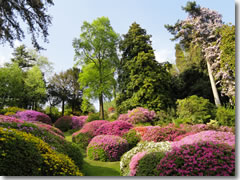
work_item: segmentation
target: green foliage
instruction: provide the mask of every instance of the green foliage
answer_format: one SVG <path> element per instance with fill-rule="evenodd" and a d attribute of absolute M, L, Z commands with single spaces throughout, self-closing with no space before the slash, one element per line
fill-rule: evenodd
<path fill-rule="evenodd" d="M 103 161 L 103 162 L 107 162 L 109 159 L 106 152 L 105 153 L 104 149 L 97 147 L 99 148 L 94 147 L 90 147 L 89 149 L 88 147 L 87 155 L 89 159 Z"/>
<path fill-rule="evenodd" d="M 57 152 L 53 151 L 49 145 L 38 138 L 30 134 L 13 129 L 0 128 L 1 139 L 0 140 L 0 159 L 1 157 L 0 166 L 0 171 L 2 175 L 18 176 L 41 175 L 82 175 L 77 167 L 72 160 L 65 155 L 56 153 Z"/>
<path fill-rule="evenodd" d="M 154 119 L 154 125 L 156 125 L 161 126 L 166 125 L 170 123 L 172 123 L 172 121 L 175 117 L 176 116 L 176 112 L 174 108 L 171 108 L 166 111 L 161 110 L 157 112 L 156 113 L 156 117 Z"/>
<path fill-rule="evenodd" d="M 100 118 L 99 113 L 91 113 L 88 115 L 88 119 L 87 117 L 86 122 L 90 122 L 96 120 L 100 120 Z"/>
<path fill-rule="evenodd" d="M 165 153 L 161 152 L 154 152 L 147 154 L 142 158 L 138 161 L 138 165 L 136 173 L 136 176 L 156 176 L 156 171 L 157 166 L 162 158 L 165 156 Z"/>
<path fill-rule="evenodd" d="M 46 115 L 47 113 L 48 117 L 49 115 L 53 122 L 54 122 L 59 118 L 60 118 L 61 115 L 58 108 L 57 107 L 53 107 L 47 106 L 45 109 L 45 113 Z"/>
<path fill-rule="evenodd" d="M 232 108 L 218 107 L 217 110 L 216 115 L 216 119 L 219 123 L 220 125 L 225 126 L 233 126 L 234 128 L 235 124 L 235 107 L 234 109 Z"/>
<path fill-rule="evenodd" d="M 188 122 L 192 124 L 197 124 L 206 123 L 210 121 L 210 119 L 214 119 L 215 113 L 215 106 L 211 103 L 210 103 L 208 99 L 204 99 L 204 98 L 194 95 L 192 96 L 191 96 L 181 100 L 177 100 L 177 114 L 180 119 L 184 119 Z"/>
<path fill-rule="evenodd" d="M 91 24 L 85 21 L 82 26 L 81 29 L 82 32 L 79 39 L 75 38 L 73 42 L 73 46 L 75 49 L 75 59 L 78 60 L 78 64 L 81 64 L 83 68 L 79 76 L 79 81 L 82 87 L 86 87 L 83 92 L 85 97 L 92 99 L 99 98 L 100 110 L 100 115 L 102 119 L 104 119 L 103 104 L 103 96 L 110 99 L 112 96 L 112 90 L 116 83 L 114 78 L 114 74 L 116 66 L 118 60 L 117 51 L 117 46 L 119 38 L 118 34 L 114 32 L 113 28 L 111 27 L 109 19 L 105 17 L 95 19 Z"/>
<path fill-rule="evenodd" d="M 72 141 L 77 144 L 80 148 L 85 149 L 86 149 L 89 143 L 93 136 L 88 133 L 80 133 L 77 135 L 72 137 Z"/>
<path fill-rule="evenodd" d="M 17 113 L 19 111 L 24 111 L 24 109 L 23 108 L 15 107 L 8 107 L 6 108 L 5 108 L 1 110 L 0 109 L 0 114 L 4 114 L 4 115 L 12 113 L 13 114 Z"/>
<path fill-rule="evenodd" d="M 129 149 L 131 149 L 136 146 L 139 141 L 141 140 L 141 136 L 138 134 L 137 134 L 136 130 L 132 129 L 130 130 L 121 137 L 125 139 L 126 139 L 129 145 Z"/>

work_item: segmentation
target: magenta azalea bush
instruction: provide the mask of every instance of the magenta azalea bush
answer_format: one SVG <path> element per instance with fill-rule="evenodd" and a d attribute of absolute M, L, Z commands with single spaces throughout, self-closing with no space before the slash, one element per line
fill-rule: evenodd
<path fill-rule="evenodd" d="M 81 129 L 85 123 L 87 118 L 89 117 L 87 116 L 72 116 L 72 129 Z"/>
<path fill-rule="evenodd" d="M 129 165 L 130 171 L 130 176 L 135 176 L 136 174 L 139 160 L 144 157 L 147 153 L 147 151 L 142 151 L 144 152 L 139 152 L 135 155 L 133 156 L 131 160 Z"/>
<path fill-rule="evenodd" d="M 16 117 L 22 120 L 29 121 L 33 122 L 36 121 L 44 123 L 49 124 L 51 125 L 52 123 L 51 118 L 47 115 L 43 113 L 37 111 L 31 110 L 26 110 L 24 111 L 20 111 L 16 113 Z"/>
<path fill-rule="evenodd" d="M 140 107 L 134 109 L 130 111 L 129 110 L 127 114 L 121 114 L 118 119 L 118 120 L 122 120 L 133 124 L 139 123 L 152 122 L 155 117 L 156 117 L 156 113 L 154 111 L 150 111 L 147 109 Z"/>
<path fill-rule="evenodd" d="M 104 161 L 119 161 L 121 156 L 128 150 L 128 142 L 124 139 L 118 136 L 110 135 L 101 135 L 94 137 L 89 144 L 87 148 L 87 155 L 90 159 Z"/>
<path fill-rule="evenodd" d="M 118 120 L 117 121 L 109 122 L 111 123 L 106 123 L 100 126 L 97 131 L 96 131 L 94 135 L 96 136 L 97 135 L 114 135 L 121 136 L 126 133 L 132 128 L 133 128 L 133 125 L 130 123 L 124 121 Z"/>
<path fill-rule="evenodd" d="M 186 144 L 180 147 L 176 147 L 171 151 L 167 153 L 160 161 L 160 162 L 157 166 L 157 171 L 156 175 L 163 176 L 235 176 L 235 149 L 227 145 L 219 144 L 208 142 L 202 142 L 200 143 L 190 144 Z"/>
<path fill-rule="evenodd" d="M 179 147 L 183 145 L 189 144 L 193 144 L 201 142 L 210 142 L 218 144 L 226 144 L 233 147 L 235 146 L 235 136 L 233 133 L 229 132 L 224 132 L 218 131 L 211 130 L 207 131 L 202 131 L 202 132 L 191 135 L 185 137 L 179 141 L 178 141 L 172 143 L 172 147 Z"/>
<path fill-rule="evenodd" d="M 164 127 L 156 126 L 149 127 L 146 132 L 142 137 L 142 140 L 145 141 L 152 141 L 156 142 L 169 141 L 174 141 L 174 139 L 178 136 L 186 133 L 186 131 L 180 128 L 178 128 L 172 125 L 172 124 L 168 124 L 170 125 Z"/>

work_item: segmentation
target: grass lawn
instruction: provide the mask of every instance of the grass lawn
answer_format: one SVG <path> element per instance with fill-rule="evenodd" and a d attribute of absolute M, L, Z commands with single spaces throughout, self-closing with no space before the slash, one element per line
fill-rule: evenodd
<path fill-rule="evenodd" d="M 83 153 L 84 158 L 82 172 L 83 172 L 85 176 L 120 176 L 120 163 L 119 161 L 115 162 L 104 162 L 91 160 L 86 157 L 86 153 Z M 72 132 L 70 131 L 66 131 L 68 132 L 64 132 L 65 138 L 66 140 L 71 142 L 72 140 L 72 136 L 71 138 Z"/>

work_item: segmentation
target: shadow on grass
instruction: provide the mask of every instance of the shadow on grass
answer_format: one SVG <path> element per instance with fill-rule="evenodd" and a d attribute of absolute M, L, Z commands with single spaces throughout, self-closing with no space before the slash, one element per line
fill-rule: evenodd
<path fill-rule="evenodd" d="M 85 159 L 83 163 L 83 166 L 82 171 L 84 174 L 84 176 L 120 176 L 120 172 L 114 169 L 114 166 L 116 169 L 117 165 L 115 164 L 113 164 L 113 168 L 107 167 L 102 166 L 103 162 L 93 161 L 87 160 Z M 111 166 L 111 165 L 112 164 L 108 165 Z M 90 162 L 87 162 L 88 161 Z"/>

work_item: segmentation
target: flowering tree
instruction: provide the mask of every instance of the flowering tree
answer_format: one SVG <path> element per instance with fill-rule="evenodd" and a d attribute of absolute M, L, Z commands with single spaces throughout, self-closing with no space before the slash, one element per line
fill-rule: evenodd
<path fill-rule="evenodd" d="M 174 37 L 172 40 L 180 39 L 180 44 L 186 47 L 192 44 L 196 44 L 201 45 L 203 54 L 207 64 L 207 67 L 212 89 L 216 106 L 220 106 L 221 104 L 217 90 L 216 85 L 217 83 L 221 86 L 228 86 L 227 90 L 222 90 L 221 93 L 222 95 L 231 96 L 233 91 L 235 92 L 235 84 L 234 79 L 229 73 L 228 68 L 224 68 L 220 67 L 221 56 L 221 52 L 219 47 L 221 42 L 221 36 L 219 32 L 223 25 L 222 16 L 218 12 L 211 10 L 207 8 L 203 8 L 197 5 L 196 6 L 196 2 L 188 2 L 186 6 L 182 8 L 190 15 L 185 20 L 179 21 L 173 26 L 169 25 L 164 25 L 170 33 L 174 35 Z"/>

